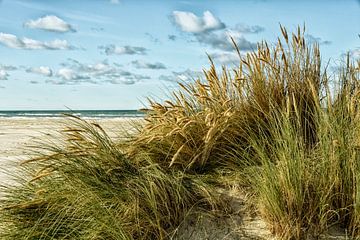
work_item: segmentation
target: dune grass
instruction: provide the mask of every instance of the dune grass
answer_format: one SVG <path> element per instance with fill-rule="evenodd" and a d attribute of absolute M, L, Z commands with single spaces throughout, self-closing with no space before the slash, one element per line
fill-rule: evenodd
<path fill-rule="evenodd" d="M 291 36 L 281 27 L 282 36 L 273 47 L 264 42 L 258 44 L 258 49 L 244 56 L 239 53 L 239 65 L 230 70 L 224 67 L 219 74 L 212 61 L 209 70 L 204 70 L 204 78 L 188 83 L 179 83 L 181 89 L 173 91 L 170 99 L 161 103 L 151 100 L 144 122 L 126 141 L 113 142 L 99 125 L 72 117 L 68 127 L 62 131 L 62 136 L 51 142 L 42 141 L 37 149 L 38 157 L 32 158 L 21 165 L 14 184 L 1 187 L 2 196 L 0 201 L 1 239 L 171 239 L 189 214 L 197 211 L 206 212 L 223 212 L 228 209 L 218 191 L 234 180 L 250 195 L 252 201 L 248 202 L 267 223 L 273 234 L 280 239 L 303 239 L 325 235 L 333 225 L 344 229 L 351 238 L 360 239 L 360 136 L 359 101 L 360 61 L 348 58 L 338 72 L 328 73 L 322 62 L 319 46 L 307 44 L 304 37 L 305 29 L 298 28 Z"/>
<path fill-rule="evenodd" d="M 200 177 L 191 179 L 181 172 L 171 174 L 167 173 L 149 158 L 143 154 L 132 161 L 127 158 L 121 147 L 114 144 L 99 125 L 89 123 L 72 116 L 70 127 L 63 130 L 62 140 L 41 145 L 37 150 L 39 157 L 31 159 L 21 165 L 20 171 L 29 173 L 32 177 L 26 180 L 19 177 L 13 187 L 3 186 L 2 191 L 5 195 L 2 201 L 2 224 L 5 231 L 1 233 L 1 239 L 161 239 L 170 238 L 169 234 L 176 229 L 190 208 L 196 206 L 211 209 L 212 203 L 210 189 Z"/>

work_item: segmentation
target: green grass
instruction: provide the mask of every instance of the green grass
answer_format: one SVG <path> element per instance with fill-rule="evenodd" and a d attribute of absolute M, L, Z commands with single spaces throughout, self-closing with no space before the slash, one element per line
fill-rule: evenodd
<path fill-rule="evenodd" d="M 250 197 L 251 201 L 247 202 L 267 223 L 272 233 L 281 239 L 303 239 L 327 234 L 331 227 L 338 226 L 343 229 L 354 239 L 360 239 L 360 146 L 359 91 L 360 61 L 348 58 L 338 72 L 328 73 L 326 66 L 322 66 L 320 51 L 317 45 L 308 45 L 304 38 L 305 29 L 299 29 L 291 36 L 281 27 L 282 36 L 274 46 L 270 46 L 265 42 L 259 43 L 257 50 L 244 56 L 239 54 L 239 65 L 229 70 L 224 67 L 219 74 L 212 62 L 209 70 L 204 70 L 204 78 L 188 83 L 180 83 L 180 89 L 173 92 L 169 100 L 159 103 L 150 99 L 144 125 L 137 126 L 127 140 L 113 142 L 99 125 L 71 117 L 67 128 L 62 131 L 62 135 L 53 141 L 41 140 L 36 149 L 37 157 L 31 158 L 20 166 L 14 184 L 1 187 L 2 196 L 0 201 L 1 239 L 172 239 L 178 228 L 193 213 L 224 213 L 229 209 L 218 189 L 227 189 L 230 182 L 240 186 Z"/>

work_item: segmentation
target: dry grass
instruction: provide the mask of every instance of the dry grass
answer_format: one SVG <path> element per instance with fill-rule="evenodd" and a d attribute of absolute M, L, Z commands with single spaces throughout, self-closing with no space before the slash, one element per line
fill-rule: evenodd
<path fill-rule="evenodd" d="M 228 210 L 217 189 L 224 188 L 235 180 L 251 197 L 252 201 L 248 203 L 263 217 L 274 234 L 283 239 L 302 239 L 327 233 L 332 226 L 337 225 L 346 230 L 354 238 L 360 238 L 359 200 L 360 196 L 359 119 L 359 80 L 360 62 L 348 58 L 341 71 L 328 75 L 322 63 L 318 45 L 309 46 L 304 39 L 305 29 L 299 29 L 291 36 L 281 27 L 282 36 L 273 47 L 264 42 L 258 44 L 258 49 L 244 56 L 239 54 L 239 66 L 231 70 L 224 68 L 218 74 L 212 61 L 210 70 L 204 70 L 204 78 L 188 83 L 180 83 L 180 89 L 173 92 L 170 99 L 161 103 L 151 100 L 144 123 L 126 142 L 114 143 L 99 126 L 75 118 L 70 128 L 63 131 L 62 144 L 42 144 L 40 150 L 48 153 L 29 161 L 21 167 L 16 186 L 3 186 L 2 191 L 5 195 L 1 200 L 1 218 L 6 227 L 1 239 L 170 239 L 191 212 L 214 213 Z M 32 177 L 23 179 L 30 173 Z"/>

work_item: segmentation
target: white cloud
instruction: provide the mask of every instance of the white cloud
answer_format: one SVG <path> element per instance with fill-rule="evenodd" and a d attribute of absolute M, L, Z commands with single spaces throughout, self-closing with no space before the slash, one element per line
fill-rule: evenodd
<path fill-rule="evenodd" d="M 223 31 L 219 33 L 207 32 L 200 34 L 196 34 L 195 36 L 198 42 L 207 45 L 211 46 L 212 48 L 221 50 L 226 51 L 233 51 L 236 49 L 235 48 L 232 41 L 231 42 L 231 37 L 233 38 L 240 50 L 245 51 L 253 50 L 257 47 L 256 43 L 251 42 L 246 39 L 243 35 L 238 32 L 237 33 L 233 32 L 225 31 Z"/>
<path fill-rule="evenodd" d="M 64 66 L 56 72 L 55 78 L 56 76 L 60 80 L 52 79 L 45 82 L 55 84 L 61 85 L 70 84 L 76 84 L 84 82 L 87 83 L 99 84 L 100 83 L 123 84 L 134 84 L 138 82 L 143 80 L 150 79 L 150 76 L 140 74 L 136 74 L 128 71 L 122 70 L 119 66 L 115 64 L 111 65 L 106 60 L 92 64 L 85 64 L 73 59 L 69 59 L 60 65 Z"/>
<path fill-rule="evenodd" d="M 58 39 L 54 40 L 50 42 L 45 42 L 44 44 L 45 48 L 50 49 L 56 50 L 57 49 L 72 49 L 75 47 L 70 46 L 66 40 L 61 40 Z"/>
<path fill-rule="evenodd" d="M 21 39 L 16 36 L 15 35 L 6 33 L 0 32 L 0 43 L 10 48 L 18 49 L 33 50 L 47 49 L 50 50 L 63 50 L 74 49 L 74 47 L 69 44 L 66 40 L 62 40 L 56 39 L 52 41 L 47 42 L 43 42 L 36 40 L 28 38 L 23 38 Z"/>
<path fill-rule="evenodd" d="M 105 73 L 111 71 L 112 68 L 107 64 L 103 62 L 101 62 L 94 64 L 90 64 L 85 67 L 84 67 L 87 71 L 95 73 Z"/>
<path fill-rule="evenodd" d="M 191 81 L 195 79 L 195 80 L 201 78 L 202 74 L 203 73 L 199 71 L 195 71 L 188 69 L 187 70 L 178 72 L 174 71 L 170 74 L 172 75 L 160 75 L 159 78 L 161 80 L 172 82 L 185 81 Z"/>
<path fill-rule="evenodd" d="M 29 28 L 36 29 L 40 29 L 48 31 L 59 32 L 67 32 L 71 31 L 74 32 L 75 30 L 71 25 L 58 17 L 53 15 L 49 15 L 42 17 L 35 20 L 30 20 L 24 23 L 24 26 Z"/>
<path fill-rule="evenodd" d="M 4 69 L 0 69 L 0 80 L 7 80 L 9 75 Z"/>
<path fill-rule="evenodd" d="M 68 68 L 62 68 L 58 70 L 57 75 L 59 77 L 63 79 L 64 80 L 69 80 L 67 81 L 74 80 L 89 79 L 89 77 L 84 75 L 78 74 L 77 74 L 75 70 Z"/>
<path fill-rule="evenodd" d="M 6 65 L 0 64 L 0 70 L 11 71 L 13 71 L 18 69 L 18 67 L 11 65 Z"/>
<path fill-rule="evenodd" d="M 91 75 L 93 77 L 99 77 L 107 75 L 105 74 L 110 74 L 116 72 L 116 68 L 109 65 L 107 61 L 98 62 L 94 64 L 84 64 L 79 62 L 79 61 L 72 59 L 68 59 L 68 62 L 61 64 L 64 66 L 68 68 L 73 69 L 77 72 L 80 72 L 87 75 Z"/>
<path fill-rule="evenodd" d="M 198 33 L 215 30 L 225 28 L 225 24 L 213 15 L 210 11 L 206 11 L 204 12 L 202 17 L 198 17 L 198 16 L 191 12 L 175 11 L 173 13 L 173 18 L 176 24 L 180 27 L 182 31 L 187 32 L 194 33 Z"/>
<path fill-rule="evenodd" d="M 0 64 L 0 80 L 8 80 L 8 78 L 10 75 L 9 76 L 8 71 L 14 71 L 18 69 L 17 67 L 12 65 L 8 65 Z"/>
<path fill-rule="evenodd" d="M 253 25 L 251 26 L 243 24 L 237 24 L 233 30 L 236 31 L 243 33 L 245 33 L 256 34 L 264 31 L 265 29 L 264 27 L 257 25 Z"/>
<path fill-rule="evenodd" d="M 166 66 L 162 63 L 158 62 L 152 63 L 150 63 L 138 60 L 137 60 L 130 62 L 136 67 L 134 68 L 143 69 L 166 69 Z"/>
<path fill-rule="evenodd" d="M 251 26 L 242 24 L 238 24 L 233 28 L 226 28 L 226 26 L 221 20 L 216 17 L 209 11 L 205 11 L 202 17 L 198 16 L 191 12 L 174 11 L 172 15 L 175 25 L 179 26 L 182 31 L 187 32 L 192 34 L 196 41 L 204 45 L 210 46 L 211 48 L 226 51 L 234 51 L 234 46 L 231 40 L 232 37 L 235 41 L 240 50 L 245 51 L 256 49 L 256 43 L 251 42 L 244 37 L 244 34 L 256 34 L 264 31 L 264 28 L 258 25 Z M 174 40 L 177 38 L 174 36 L 169 37 L 170 40 Z M 221 30 L 219 31 L 213 31 L 215 30 Z"/>
<path fill-rule="evenodd" d="M 53 75 L 53 73 L 51 69 L 49 68 L 51 67 L 41 66 L 40 67 L 36 67 L 28 68 L 26 71 L 26 72 L 38 74 L 45 76 L 48 76 L 49 77 Z"/>
<path fill-rule="evenodd" d="M 229 64 L 233 63 L 234 64 L 239 63 L 240 59 L 237 53 L 231 52 L 221 52 L 217 53 L 214 53 L 210 55 L 212 59 L 216 62 L 220 63 L 221 64 Z"/>
<path fill-rule="evenodd" d="M 121 2 L 118 0 L 110 0 L 110 3 L 115 4 L 119 4 Z"/>
<path fill-rule="evenodd" d="M 106 55 L 145 55 L 147 51 L 147 49 L 143 47 L 132 46 L 126 45 L 128 46 L 118 46 L 111 44 L 104 46 L 99 46 L 99 49 L 103 49 Z"/>
<path fill-rule="evenodd" d="M 8 47 L 12 48 L 16 48 L 19 49 L 24 47 L 24 43 L 14 35 L 13 34 L 9 34 L 0 32 L 0 42 Z"/>

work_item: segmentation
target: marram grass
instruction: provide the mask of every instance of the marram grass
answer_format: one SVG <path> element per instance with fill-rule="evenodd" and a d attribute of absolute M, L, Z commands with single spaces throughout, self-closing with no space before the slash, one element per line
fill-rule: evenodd
<path fill-rule="evenodd" d="M 130 161 L 126 156 L 121 148 L 116 146 L 109 138 L 100 126 L 74 118 L 71 127 L 63 130 L 63 141 L 42 146 L 38 151 L 40 156 L 23 163 L 20 170 L 28 172 L 33 175 L 28 181 L 19 180 L 13 187 L 5 186 L 1 189 L 4 196 L 1 203 L 2 207 L 2 226 L 4 230 L 0 239 L 162 239 L 169 238 L 171 231 L 174 231 L 189 209 L 197 206 L 211 209 L 211 193 L 206 192 L 212 187 L 206 187 L 206 183 L 201 180 L 201 176 L 191 179 L 181 172 L 171 173 L 166 172 L 144 155 L 136 161 Z M 45 150 L 47 155 L 41 155 Z"/>
<path fill-rule="evenodd" d="M 0 239 L 172 239 L 189 214 L 196 212 L 217 212 L 226 211 L 227 207 L 218 191 L 234 179 L 251 197 L 249 203 L 266 222 L 272 233 L 280 239 L 306 239 L 310 237 L 326 236 L 330 229 L 335 226 L 345 230 L 350 239 L 360 239 L 360 118 L 359 101 L 360 61 L 348 58 L 337 72 L 329 73 L 322 63 L 319 46 L 307 44 L 304 37 L 305 29 L 299 29 L 291 36 L 281 27 L 282 36 L 273 47 L 264 42 L 258 44 L 258 49 L 244 56 L 239 53 L 239 65 L 230 70 L 224 67 L 218 73 L 210 58 L 211 68 L 204 71 L 204 77 L 192 82 L 180 83 L 180 89 L 173 92 L 170 99 L 161 103 L 151 100 L 144 123 L 126 140 L 114 143 L 99 125 L 73 117 L 60 136 L 52 142 L 41 141 L 37 149 L 38 157 L 31 158 L 20 166 L 12 185 L 1 186 Z"/>

